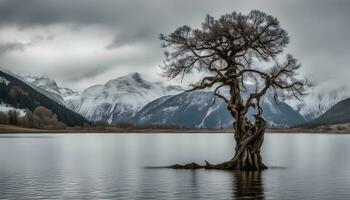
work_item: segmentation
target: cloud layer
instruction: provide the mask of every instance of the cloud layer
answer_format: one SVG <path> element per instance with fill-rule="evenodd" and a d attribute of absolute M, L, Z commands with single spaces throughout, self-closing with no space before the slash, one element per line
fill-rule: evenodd
<path fill-rule="evenodd" d="M 303 64 L 302 73 L 315 83 L 320 83 L 326 88 L 330 84 L 333 88 L 346 86 L 350 69 L 348 65 L 350 25 L 350 2 L 345 0 L 285 1 L 271 0 L 262 2 L 257 0 L 222 0 L 218 1 L 204 0 L 173 0 L 169 1 L 159 0 L 149 0 L 145 1 L 131 0 L 126 1 L 110 0 L 99 1 L 95 0 L 76 0 L 72 1 L 42 0 L 23 1 L 17 0 L 0 0 L 0 65 L 17 73 L 36 75 L 40 76 L 44 75 L 57 80 L 60 84 L 77 89 L 81 89 L 94 84 L 103 83 L 110 79 L 135 71 L 145 74 L 146 78 L 157 80 L 161 79 L 159 65 L 163 59 L 163 55 L 158 38 L 159 33 L 169 33 L 179 26 L 184 25 L 199 26 L 207 13 L 217 17 L 223 14 L 234 11 L 246 13 L 253 9 L 258 9 L 273 15 L 279 19 L 282 25 L 289 33 L 292 40 L 286 51 L 295 55 Z"/>

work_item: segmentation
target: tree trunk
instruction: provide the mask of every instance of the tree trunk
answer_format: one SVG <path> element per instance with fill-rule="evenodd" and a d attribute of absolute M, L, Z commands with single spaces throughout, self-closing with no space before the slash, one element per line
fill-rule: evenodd
<path fill-rule="evenodd" d="M 211 169 L 236 170 L 248 170 L 250 171 L 263 170 L 268 168 L 263 164 L 261 154 L 260 155 L 262 145 L 264 140 L 264 135 L 266 126 L 264 120 L 259 116 L 255 116 L 256 118 L 255 124 L 253 125 L 244 118 L 240 120 L 235 123 L 235 136 L 236 144 L 235 153 L 232 159 L 229 161 L 218 164 L 213 165 L 206 161 L 204 166 L 196 163 L 191 163 L 184 165 L 175 165 L 169 166 L 170 168 L 181 169 L 196 169 L 200 168 Z"/>
<path fill-rule="evenodd" d="M 236 143 L 235 154 L 232 159 L 236 164 L 236 169 L 247 170 L 258 170 L 267 169 L 267 167 L 262 163 L 262 159 L 260 154 L 262 145 L 264 140 L 264 135 L 266 127 L 265 121 L 260 115 L 256 115 L 254 120 L 256 120 L 254 125 L 249 122 L 245 117 L 240 117 L 240 120 L 235 123 L 235 131 L 236 129 L 235 137 Z"/>
<path fill-rule="evenodd" d="M 235 163 L 234 169 L 247 170 L 260 170 L 267 169 L 267 167 L 263 164 L 261 154 L 261 147 L 263 143 L 264 137 L 264 133 L 265 129 L 261 132 L 255 135 L 247 136 L 247 138 L 235 142 L 237 143 L 235 156 L 233 157 L 231 161 Z"/>

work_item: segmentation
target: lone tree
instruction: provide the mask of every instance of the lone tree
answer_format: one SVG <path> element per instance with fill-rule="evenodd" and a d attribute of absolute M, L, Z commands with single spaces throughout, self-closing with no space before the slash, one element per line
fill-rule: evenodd
<path fill-rule="evenodd" d="M 193 163 L 182 165 L 173 165 L 172 168 L 186 168 L 193 169 L 197 168 L 218 169 L 259 170 L 267 169 L 262 160 L 260 153 L 263 142 L 266 123 L 262 116 L 261 99 L 266 93 L 271 93 L 276 101 L 289 97 L 294 97 L 298 98 L 304 95 L 306 80 L 297 79 L 297 71 L 301 66 L 292 55 L 287 55 L 283 62 L 280 55 L 289 42 L 288 34 L 280 25 L 276 18 L 259 11 L 255 10 L 246 15 L 235 12 L 221 16 L 218 20 L 208 15 L 202 25 L 201 29 L 193 29 L 188 26 L 179 27 L 172 33 L 168 35 L 161 34 L 162 47 L 166 49 L 165 54 L 166 58 L 164 62 L 163 71 L 166 76 L 171 79 L 178 77 L 183 78 L 187 75 L 196 72 L 203 72 L 207 75 L 197 83 L 191 85 L 190 91 L 211 88 L 215 96 L 227 103 L 227 108 L 235 120 L 233 124 L 235 130 L 234 135 L 236 143 L 235 152 L 232 159 L 226 162 L 214 165 L 205 161 L 205 165 Z M 250 122 L 247 117 L 249 110 L 253 110 L 254 122 Z M 255 82 L 253 91 L 250 87 Z"/>

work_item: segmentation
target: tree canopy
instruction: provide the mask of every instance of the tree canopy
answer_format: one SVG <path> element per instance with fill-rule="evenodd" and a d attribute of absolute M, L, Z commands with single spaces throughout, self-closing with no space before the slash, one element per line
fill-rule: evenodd
<path fill-rule="evenodd" d="M 297 71 L 300 67 L 298 61 L 292 55 L 287 54 L 283 62 L 278 57 L 283 51 L 289 41 L 288 33 L 281 27 L 277 18 L 259 11 L 255 10 L 246 15 L 234 12 L 230 14 L 222 15 L 218 20 L 208 14 L 200 29 L 194 29 L 186 25 L 178 28 L 169 35 L 160 34 L 160 38 L 163 42 L 162 46 L 168 50 L 165 53 L 166 57 L 163 68 L 165 75 L 169 78 L 182 77 L 194 72 L 194 70 L 207 72 L 208 76 L 204 77 L 200 82 L 192 85 L 192 90 L 202 89 L 214 87 L 214 94 L 225 101 L 234 112 L 239 112 L 244 115 L 250 106 L 259 106 L 261 97 L 266 93 L 269 88 L 273 89 L 275 99 L 291 96 L 298 98 L 304 94 L 307 81 L 297 78 Z M 247 82 L 255 82 L 256 89 L 245 99 L 242 98 L 241 91 L 245 90 Z M 231 98 L 221 94 L 219 89 L 229 85 Z"/>

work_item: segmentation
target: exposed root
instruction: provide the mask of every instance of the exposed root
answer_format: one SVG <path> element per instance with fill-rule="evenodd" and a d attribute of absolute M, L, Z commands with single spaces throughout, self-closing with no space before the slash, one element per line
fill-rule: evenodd
<path fill-rule="evenodd" d="M 168 168 L 177 169 L 209 169 L 228 170 L 241 170 L 254 171 L 258 171 L 267 169 L 267 165 L 266 167 L 261 161 L 257 160 L 255 162 L 253 165 L 249 165 L 246 163 L 242 163 L 234 161 L 230 160 L 232 161 L 229 161 L 217 164 L 212 164 L 207 161 L 205 161 L 205 165 L 201 165 L 194 162 L 183 165 L 177 164 L 169 166 Z"/>
<path fill-rule="evenodd" d="M 235 153 L 234 157 L 229 161 L 217 164 L 211 164 L 206 160 L 204 166 L 193 162 L 188 164 L 182 165 L 177 164 L 170 166 L 167 168 L 180 169 L 202 169 L 200 168 L 209 169 L 232 170 L 259 171 L 267 169 L 267 166 L 262 163 L 262 159 L 260 154 L 260 150 L 264 140 L 264 136 L 266 125 L 265 120 L 260 116 L 261 112 L 255 116 L 255 123 L 254 125 L 247 121 L 247 119 L 243 116 L 237 120 L 237 123 L 235 127 L 236 132 L 235 133 L 236 146 Z"/>

